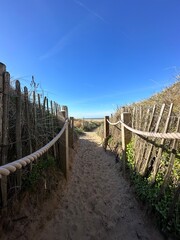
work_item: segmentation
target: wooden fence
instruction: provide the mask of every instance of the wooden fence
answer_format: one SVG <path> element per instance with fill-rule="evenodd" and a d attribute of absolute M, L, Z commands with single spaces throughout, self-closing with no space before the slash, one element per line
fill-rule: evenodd
<path fill-rule="evenodd" d="M 44 154 L 51 154 L 56 160 L 57 164 L 61 169 L 67 178 L 68 172 L 68 153 L 69 149 L 73 144 L 73 117 L 68 122 L 68 108 L 65 106 L 60 107 L 56 102 L 49 101 L 48 98 L 36 92 L 36 85 L 33 78 L 32 81 L 32 85 L 34 89 L 30 91 L 25 86 L 22 92 L 20 81 L 16 80 L 14 88 L 10 82 L 10 74 L 6 70 L 6 66 L 0 62 L 0 207 L 3 208 L 7 207 L 8 200 L 13 194 L 21 189 L 22 183 L 22 171 L 29 162 L 29 172 L 32 168 L 32 162 L 40 157 Z M 63 132 L 60 130 L 64 128 Z"/>
<path fill-rule="evenodd" d="M 177 155 L 177 151 L 179 150 L 180 130 L 180 117 L 173 113 L 173 104 L 166 107 L 164 103 L 160 108 L 156 106 L 149 108 L 145 110 L 140 107 L 139 109 L 130 109 L 126 108 L 127 112 L 123 112 L 124 109 L 119 110 L 122 112 L 118 117 L 121 116 L 121 119 L 114 123 L 110 122 L 108 116 L 105 117 L 104 123 L 104 138 L 107 138 L 109 134 L 115 134 L 115 130 L 119 134 L 119 129 L 121 132 L 121 136 L 122 148 L 125 152 L 127 145 L 130 141 L 133 135 L 134 137 L 136 154 L 135 155 L 136 160 L 135 163 L 135 169 L 144 176 L 146 176 L 153 164 L 153 172 L 152 181 L 154 182 L 159 168 L 160 162 L 163 152 L 167 152 L 170 156 L 170 160 L 167 168 L 167 172 L 166 181 L 170 176 L 170 174 L 173 167 L 174 159 Z M 116 128 L 109 130 L 109 125 L 115 126 Z M 122 128 L 118 128 L 118 124 L 120 124 Z"/>
<path fill-rule="evenodd" d="M 169 208 L 169 214 L 167 214 L 168 218 L 172 218 L 173 213 L 179 201 L 180 189 L 180 118 L 179 113 L 173 110 L 173 103 L 168 106 L 164 104 L 161 106 L 139 107 L 129 108 L 121 108 L 115 116 L 110 118 L 106 116 L 104 120 L 104 139 L 107 139 L 109 135 L 113 139 L 116 135 L 116 142 L 122 142 L 118 143 L 122 150 L 123 175 L 124 173 L 125 175 L 127 159 L 126 154 L 127 146 L 131 140 L 133 141 L 134 163 L 133 168 L 133 172 L 135 172 L 147 180 L 151 187 L 156 184 L 158 177 L 162 177 L 159 194 L 157 200 L 162 196 L 169 184 L 173 184 L 174 192 L 173 199 Z"/>

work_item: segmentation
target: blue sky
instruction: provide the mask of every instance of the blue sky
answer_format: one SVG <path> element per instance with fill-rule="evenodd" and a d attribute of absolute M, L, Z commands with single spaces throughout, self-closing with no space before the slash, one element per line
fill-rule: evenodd
<path fill-rule="evenodd" d="M 4 62 L 13 79 L 19 79 L 23 84 L 29 86 L 33 74 L 36 80 L 49 98 L 56 101 L 61 105 L 68 105 L 70 115 L 77 117 L 101 117 L 113 113 L 118 106 L 142 100 L 161 90 L 175 81 L 175 76 L 179 73 L 180 67 L 180 0 L 50 0 L 7 0 L 1 2 L 0 62 Z"/>

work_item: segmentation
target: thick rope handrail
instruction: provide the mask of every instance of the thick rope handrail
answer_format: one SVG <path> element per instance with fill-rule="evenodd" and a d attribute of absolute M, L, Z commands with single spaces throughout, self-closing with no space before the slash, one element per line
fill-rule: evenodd
<path fill-rule="evenodd" d="M 180 139 L 180 133 L 162 133 L 148 132 L 137 130 L 130 127 L 124 123 L 120 120 L 118 122 L 114 123 L 113 123 L 108 120 L 107 121 L 110 125 L 114 126 L 120 123 L 127 129 L 132 132 L 138 135 L 141 135 L 147 137 L 159 138 L 170 139 Z"/>
<path fill-rule="evenodd" d="M 110 125 L 115 126 L 119 124 L 120 123 L 122 122 L 120 121 L 118 121 L 114 123 L 110 122 L 107 118 L 107 121 Z"/>
<path fill-rule="evenodd" d="M 65 122 L 63 127 L 59 133 L 48 143 L 43 147 L 29 155 L 26 156 L 20 159 L 14 161 L 10 163 L 6 164 L 2 166 L 0 166 L 0 178 L 1 180 L 2 176 L 8 176 L 11 172 L 15 172 L 17 169 L 21 169 L 21 168 L 26 166 L 28 164 L 32 162 L 41 156 L 51 148 L 57 141 L 62 135 L 64 132 L 68 124 L 68 118 Z"/>

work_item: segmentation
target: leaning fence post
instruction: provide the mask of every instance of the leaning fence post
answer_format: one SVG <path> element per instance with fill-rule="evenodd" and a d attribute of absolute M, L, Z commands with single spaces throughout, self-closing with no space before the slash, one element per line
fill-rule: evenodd
<path fill-rule="evenodd" d="M 104 141 L 109 135 L 109 122 L 106 120 L 109 120 L 109 116 L 105 116 L 104 121 Z"/>
<path fill-rule="evenodd" d="M 126 151 L 128 143 L 131 141 L 132 133 L 128 130 L 125 128 L 123 124 L 121 124 L 121 128 L 122 144 L 122 151 L 123 157 L 122 155 L 123 165 L 123 174 L 125 174 L 125 166 L 127 157 L 126 155 Z M 122 114 L 121 112 L 121 121 L 125 124 L 131 127 L 131 114 L 127 112 L 123 112 Z"/>

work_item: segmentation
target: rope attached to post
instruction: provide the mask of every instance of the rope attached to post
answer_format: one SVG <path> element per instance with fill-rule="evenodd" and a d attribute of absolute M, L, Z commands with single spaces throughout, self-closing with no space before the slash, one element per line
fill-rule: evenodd
<path fill-rule="evenodd" d="M 15 172 L 17 169 L 21 169 L 21 168 L 26 166 L 28 164 L 32 162 L 41 156 L 51 148 L 57 141 L 62 135 L 67 127 L 68 125 L 68 119 L 66 119 L 66 120 L 63 127 L 59 133 L 47 144 L 43 147 L 31 154 L 20 159 L 14 161 L 10 163 L 6 164 L 2 166 L 0 166 L 0 179 L 4 176 L 8 176 L 11 172 Z"/>
<path fill-rule="evenodd" d="M 170 139 L 180 139 L 180 133 L 162 133 L 148 132 L 142 131 L 135 129 L 132 128 L 127 125 L 120 120 L 118 122 L 114 123 L 113 123 L 108 120 L 107 121 L 110 125 L 115 126 L 120 123 L 121 124 L 127 129 L 132 132 L 138 135 L 141 135 L 147 137 L 159 138 Z"/>

